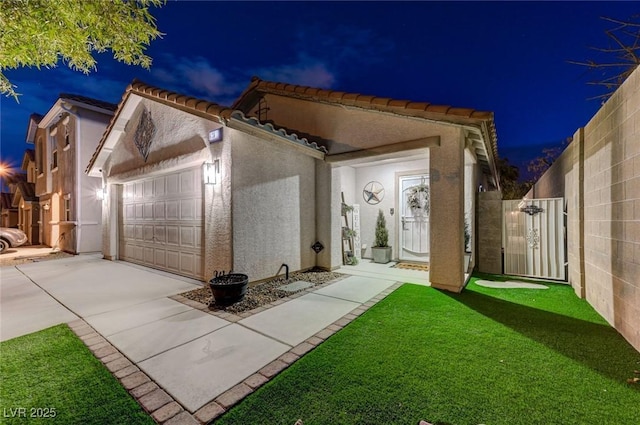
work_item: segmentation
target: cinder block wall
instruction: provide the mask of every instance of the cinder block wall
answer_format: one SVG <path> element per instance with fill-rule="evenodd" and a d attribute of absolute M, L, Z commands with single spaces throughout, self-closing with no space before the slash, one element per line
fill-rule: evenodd
<path fill-rule="evenodd" d="M 578 295 L 582 296 L 636 348 L 640 351 L 640 68 L 636 70 L 596 114 L 584 128 L 577 131 L 571 144 L 528 194 L 529 199 L 563 195 L 567 203 L 569 280 Z"/>

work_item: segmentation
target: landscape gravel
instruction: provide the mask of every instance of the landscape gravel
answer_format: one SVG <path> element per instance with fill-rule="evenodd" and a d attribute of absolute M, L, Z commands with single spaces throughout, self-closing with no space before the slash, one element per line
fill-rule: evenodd
<path fill-rule="evenodd" d="M 211 310 L 223 311 L 236 314 L 242 313 L 290 296 L 298 292 L 304 291 L 326 283 L 344 278 L 346 275 L 334 272 L 329 272 L 317 269 L 312 269 L 308 271 L 291 273 L 288 280 L 283 276 L 270 280 L 254 284 L 250 284 L 243 300 L 228 306 L 222 306 L 211 304 L 212 299 L 211 290 L 207 284 L 202 288 L 179 294 L 183 297 L 208 305 Z M 278 289 L 279 287 L 297 281 L 304 281 L 312 283 L 311 287 L 292 292 Z"/>

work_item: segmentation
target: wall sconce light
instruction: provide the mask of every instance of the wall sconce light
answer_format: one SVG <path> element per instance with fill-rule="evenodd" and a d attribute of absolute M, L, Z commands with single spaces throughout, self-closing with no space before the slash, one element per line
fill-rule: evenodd
<path fill-rule="evenodd" d="M 203 180 L 205 184 L 217 184 L 220 173 L 220 160 L 215 160 L 214 162 L 210 162 L 204 163 L 203 168 Z"/>
<path fill-rule="evenodd" d="M 104 188 L 100 188 L 96 189 L 96 198 L 101 201 L 105 199 L 106 195 L 106 187 L 102 187 Z"/>
<path fill-rule="evenodd" d="M 46 211 L 49 211 L 50 209 L 50 203 L 48 202 L 46 202 L 43 206 L 42 208 Z"/>

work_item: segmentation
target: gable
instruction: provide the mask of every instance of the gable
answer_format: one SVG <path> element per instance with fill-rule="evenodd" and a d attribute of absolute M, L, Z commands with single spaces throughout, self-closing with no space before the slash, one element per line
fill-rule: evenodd
<path fill-rule="evenodd" d="M 299 135 L 328 148 L 327 160 L 331 161 L 333 157 L 375 153 L 379 151 L 389 152 L 403 150 L 419 145 L 426 147 L 435 145 L 434 138 L 455 130 L 462 130 L 465 144 L 474 153 L 483 172 L 489 179 L 492 186 L 499 187 L 497 167 L 497 139 L 493 113 L 466 108 L 457 108 L 446 105 L 435 105 L 425 102 L 416 102 L 371 96 L 261 80 L 254 77 L 249 85 L 234 103 L 233 108 L 240 110 L 247 115 Z"/>
<path fill-rule="evenodd" d="M 247 115 L 259 117 L 262 122 L 268 122 L 313 141 L 326 148 L 329 156 L 376 148 L 393 144 L 410 142 L 440 135 L 446 128 L 442 124 L 409 117 L 401 117 L 386 113 L 378 113 L 359 108 L 348 108 L 337 105 L 300 99 L 296 99 L 268 93 L 263 96 L 262 100 L 248 111 Z"/>
<path fill-rule="evenodd" d="M 108 176 L 111 176 L 127 172 L 144 166 L 158 163 L 166 159 L 194 153 L 207 147 L 206 137 L 212 125 L 211 121 L 156 102 L 152 100 L 131 95 L 124 108 L 133 110 L 128 118 L 121 124 L 124 128 L 122 133 L 110 152 Z"/>

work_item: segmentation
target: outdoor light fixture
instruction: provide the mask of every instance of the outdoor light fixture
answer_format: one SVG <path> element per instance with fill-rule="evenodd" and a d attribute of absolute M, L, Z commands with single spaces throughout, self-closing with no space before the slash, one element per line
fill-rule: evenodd
<path fill-rule="evenodd" d="M 51 203 L 47 202 L 43 205 L 43 209 L 46 211 L 50 210 L 50 204 Z"/>
<path fill-rule="evenodd" d="M 96 198 L 101 201 L 105 199 L 106 195 L 106 187 L 102 187 L 104 188 L 100 188 L 96 189 Z"/>
<path fill-rule="evenodd" d="M 220 160 L 214 160 L 216 161 L 204 163 L 203 168 L 203 180 L 205 184 L 217 184 L 220 171 Z"/>
<path fill-rule="evenodd" d="M 208 139 L 210 143 L 221 141 L 223 137 L 223 134 L 222 127 L 209 131 L 208 135 Z"/>

